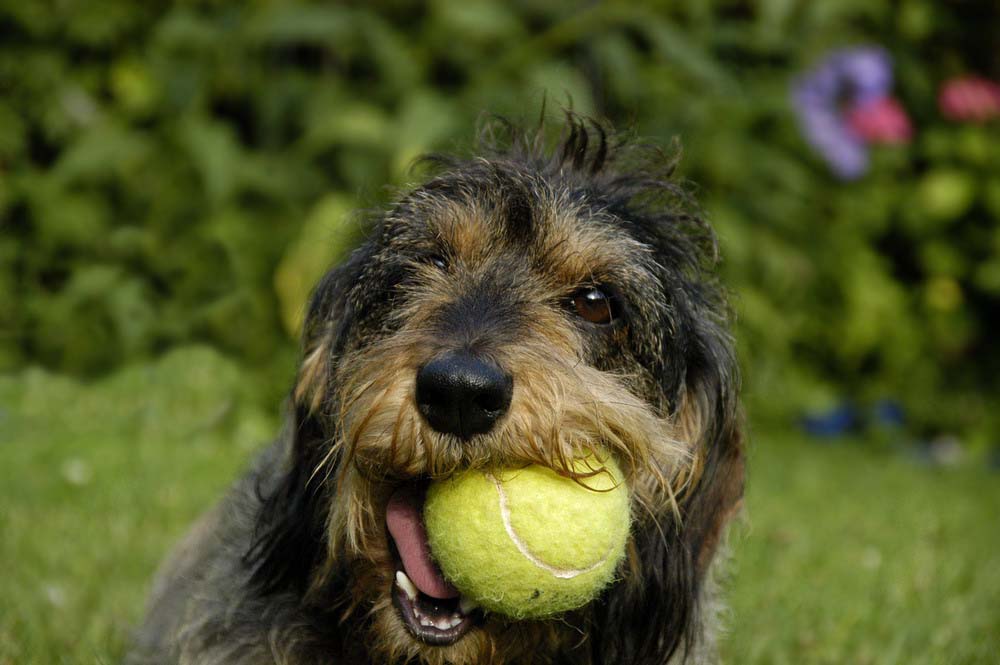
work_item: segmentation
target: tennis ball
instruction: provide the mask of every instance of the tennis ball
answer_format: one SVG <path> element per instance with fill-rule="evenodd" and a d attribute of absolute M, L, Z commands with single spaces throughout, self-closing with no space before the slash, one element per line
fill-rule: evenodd
<path fill-rule="evenodd" d="M 573 480 L 541 465 L 495 471 L 469 470 L 430 485 L 424 508 L 424 517 L 431 553 L 444 574 L 458 590 L 485 609 L 519 619 L 547 617 L 585 605 L 613 580 L 617 566 L 624 554 L 630 526 L 629 494 L 619 467 L 611 458 L 599 461 L 592 457 L 575 461 L 574 470 L 583 474 L 604 467 L 597 475 Z"/>

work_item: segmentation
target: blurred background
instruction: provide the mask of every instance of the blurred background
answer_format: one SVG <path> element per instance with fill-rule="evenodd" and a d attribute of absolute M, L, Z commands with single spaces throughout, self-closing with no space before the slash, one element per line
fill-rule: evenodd
<path fill-rule="evenodd" d="M 994 342 L 1000 313 L 1000 8 L 994 2 L 910 0 L 708 0 L 583 3 L 558 1 L 182 2 L 0 0 L 0 566 L 0 663 L 116 662 L 139 614 L 149 578 L 162 555 L 276 431 L 297 361 L 296 335 L 310 287 L 359 237 L 357 209 L 377 207 L 413 179 L 412 160 L 426 151 L 469 150 L 484 110 L 534 123 L 544 99 L 684 150 L 680 170 L 720 236 L 723 274 L 733 293 L 751 439 L 748 517 L 732 534 L 727 663 L 1000 663 L 1000 347 Z"/>

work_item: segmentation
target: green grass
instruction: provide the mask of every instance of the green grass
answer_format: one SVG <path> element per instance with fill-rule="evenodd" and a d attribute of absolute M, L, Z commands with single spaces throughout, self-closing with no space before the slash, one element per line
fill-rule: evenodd
<path fill-rule="evenodd" d="M 33 370 L 0 380 L 0 665 L 118 662 L 130 627 L 139 618 L 149 579 L 161 557 L 198 513 L 212 503 L 277 427 L 276 417 L 254 408 L 239 368 L 207 349 L 178 350 L 151 366 L 130 369 L 90 387 Z M 727 636 L 722 647 L 728 663 L 933 664 L 997 663 L 1000 642 L 1000 476 L 975 466 L 944 470 L 919 467 L 900 456 L 858 442 L 819 447 L 788 435 L 754 434 L 746 522 L 733 531 Z"/>
<path fill-rule="evenodd" d="M 250 410 L 237 368 L 206 348 L 173 352 L 154 366 L 130 369 L 95 386 L 86 387 L 36 371 L 0 380 L 0 609 L 0 665 L 118 662 L 129 630 L 140 615 L 149 580 L 159 560 L 197 514 L 212 503 L 273 432 L 275 423 Z"/>
<path fill-rule="evenodd" d="M 981 466 L 946 470 L 920 467 L 900 455 L 880 452 L 860 442 L 824 447 L 792 438 L 770 439 L 761 433 L 752 444 L 747 524 L 733 532 L 733 577 L 730 589 L 730 638 L 724 643 L 727 663 L 971 664 L 1000 662 L 1000 475 Z"/>

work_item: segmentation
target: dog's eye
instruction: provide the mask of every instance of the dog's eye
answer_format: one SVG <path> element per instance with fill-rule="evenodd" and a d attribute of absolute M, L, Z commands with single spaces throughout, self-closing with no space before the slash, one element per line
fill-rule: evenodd
<path fill-rule="evenodd" d="M 581 318 L 593 324 L 604 325 L 612 323 L 616 314 L 616 306 L 613 298 L 604 291 L 596 287 L 587 287 L 576 292 L 572 298 L 572 304 L 575 311 Z"/>
<path fill-rule="evenodd" d="M 440 254 L 434 254 L 427 257 L 427 262 L 441 270 L 446 270 L 448 266 L 448 262 L 444 256 Z"/>

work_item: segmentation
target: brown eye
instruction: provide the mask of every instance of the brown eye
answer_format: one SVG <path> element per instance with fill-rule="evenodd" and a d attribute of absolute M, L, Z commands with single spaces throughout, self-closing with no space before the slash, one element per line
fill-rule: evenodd
<path fill-rule="evenodd" d="M 612 298 L 603 291 L 595 287 L 587 287 L 577 292 L 571 300 L 576 313 L 582 318 L 588 322 L 600 325 L 610 324 L 614 320 Z"/>

